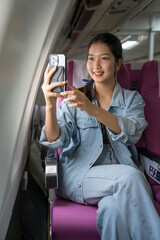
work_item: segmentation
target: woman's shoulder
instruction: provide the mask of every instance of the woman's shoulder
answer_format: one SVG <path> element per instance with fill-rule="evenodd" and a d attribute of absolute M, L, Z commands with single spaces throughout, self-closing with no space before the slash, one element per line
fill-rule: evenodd
<path fill-rule="evenodd" d="M 141 96 L 138 92 L 137 90 L 132 90 L 126 89 L 121 87 L 119 83 L 117 81 L 116 85 L 115 94 L 116 97 L 121 98 L 123 99 L 121 100 L 125 102 L 129 101 L 129 102 L 133 100 L 137 100 L 136 99 L 140 101 L 143 101 Z"/>
<path fill-rule="evenodd" d="M 123 95 L 125 95 L 127 97 L 133 97 L 142 98 L 140 94 L 137 90 L 131 90 L 123 88 L 121 88 L 123 93 Z"/>
<path fill-rule="evenodd" d="M 136 90 L 130 90 L 122 88 L 122 93 L 125 103 L 129 103 L 126 105 L 130 104 L 129 105 L 132 103 L 133 105 L 133 103 L 135 104 L 142 105 L 140 104 L 144 105 L 144 101 L 142 97 L 138 91 Z"/>

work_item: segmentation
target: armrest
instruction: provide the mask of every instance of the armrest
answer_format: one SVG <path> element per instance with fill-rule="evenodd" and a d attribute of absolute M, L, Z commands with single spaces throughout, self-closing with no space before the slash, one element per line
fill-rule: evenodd
<path fill-rule="evenodd" d="M 160 156 L 157 155 L 143 148 L 139 149 L 138 151 L 140 155 L 140 161 L 145 171 L 149 177 L 150 177 L 159 184 L 160 184 Z"/>
<path fill-rule="evenodd" d="M 55 153 L 50 153 L 52 154 L 47 154 L 46 158 L 45 159 L 45 187 L 48 189 L 57 189 L 58 187 L 58 161 L 56 157 L 55 158 Z"/>
<path fill-rule="evenodd" d="M 156 161 L 154 162 L 160 163 L 160 156 L 144 148 L 137 148 L 139 154 L 144 156 L 148 158 L 153 161 Z"/>

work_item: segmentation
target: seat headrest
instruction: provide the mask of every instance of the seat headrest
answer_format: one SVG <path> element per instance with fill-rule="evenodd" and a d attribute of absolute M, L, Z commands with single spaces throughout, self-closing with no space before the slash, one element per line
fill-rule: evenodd
<path fill-rule="evenodd" d="M 68 61 L 67 64 L 67 79 L 71 84 L 77 88 L 83 87 L 86 83 L 88 83 L 91 78 L 88 73 L 86 65 L 86 61 L 82 60 L 75 60 L 71 61 Z"/>
<path fill-rule="evenodd" d="M 117 80 L 121 87 L 126 89 L 130 89 L 131 78 L 129 73 L 128 68 L 129 66 L 126 64 L 122 64 L 121 68 L 120 69 L 117 73 Z"/>
<path fill-rule="evenodd" d="M 141 71 L 141 75 L 140 90 L 141 94 L 156 94 L 156 96 L 160 96 L 159 93 L 159 77 L 160 79 L 159 72 L 159 66 L 158 61 L 154 60 L 153 61 L 149 61 L 143 64 L 143 66 Z"/>

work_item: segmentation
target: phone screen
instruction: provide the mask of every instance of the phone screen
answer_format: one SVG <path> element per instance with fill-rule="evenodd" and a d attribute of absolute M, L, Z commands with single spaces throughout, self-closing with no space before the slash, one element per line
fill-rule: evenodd
<path fill-rule="evenodd" d="M 53 75 L 51 78 L 51 79 L 50 83 L 57 82 L 67 81 L 66 80 L 66 56 L 63 54 L 51 54 L 49 57 L 49 70 L 50 70 L 56 66 L 57 66 L 57 70 Z M 55 88 L 54 87 L 52 91 L 58 93 L 65 91 L 66 87 L 66 85 L 62 86 L 59 86 Z"/>

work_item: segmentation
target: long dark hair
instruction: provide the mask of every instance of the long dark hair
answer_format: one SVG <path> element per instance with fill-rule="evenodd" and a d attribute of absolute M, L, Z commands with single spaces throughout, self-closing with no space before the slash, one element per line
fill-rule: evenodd
<path fill-rule="evenodd" d="M 117 64 L 119 59 L 123 59 L 122 52 L 122 46 L 120 40 L 114 35 L 110 33 L 104 33 L 96 36 L 91 40 L 88 46 L 88 53 L 92 44 L 97 43 L 103 43 L 107 44 L 115 58 L 115 61 Z M 96 95 L 95 90 L 93 86 L 94 80 L 92 79 L 86 86 L 79 89 L 81 91 L 85 93 L 85 94 L 89 99 L 91 102 L 94 98 L 95 100 Z"/>

